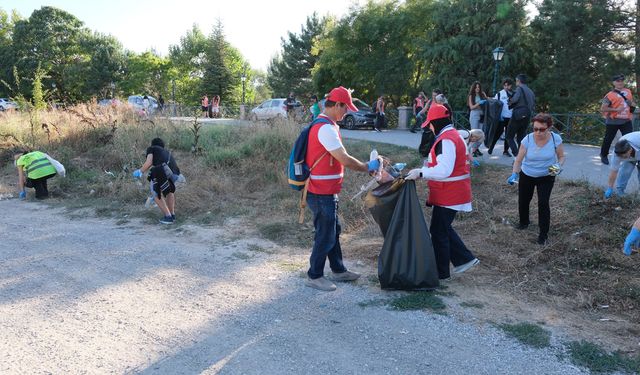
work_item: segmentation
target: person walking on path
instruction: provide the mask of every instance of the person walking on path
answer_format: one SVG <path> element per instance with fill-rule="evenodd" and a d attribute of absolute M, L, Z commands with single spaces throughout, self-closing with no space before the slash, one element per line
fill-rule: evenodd
<path fill-rule="evenodd" d="M 310 267 L 307 273 L 308 277 L 304 285 L 323 291 L 332 291 L 336 289 L 335 284 L 324 277 L 324 269 L 327 258 L 333 273 L 333 281 L 356 281 L 360 275 L 347 270 L 343 262 L 340 240 L 341 226 L 338 216 L 338 193 L 341 191 L 345 167 L 353 170 L 371 173 L 377 171 L 380 166 L 380 158 L 364 163 L 349 155 L 344 147 L 337 122 L 343 119 L 348 110 L 357 111 L 357 107 L 353 104 L 350 91 L 341 86 L 331 90 L 325 102 L 325 109 L 318 117 L 323 123 L 312 127 L 309 132 L 306 160 L 307 166 L 315 165 L 310 175 L 308 187 L 307 203 L 313 214 L 313 220 L 315 232 L 313 249 L 310 258 Z"/>
<path fill-rule="evenodd" d="M 376 102 L 376 117 L 374 126 L 374 130 L 378 132 L 382 132 L 380 128 L 384 127 L 385 119 L 385 105 L 384 98 L 381 94 Z"/>
<path fill-rule="evenodd" d="M 550 206 L 549 201 L 555 178 L 561 171 L 562 166 L 565 162 L 564 149 L 561 136 L 550 131 L 553 121 L 551 116 L 546 114 L 538 114 L 533 119 L 533 133 L 523 138 L 520 148 L 513 165 L 512 175 L 508 178 L 507 182 L 512 185 L 518 182 L 518 197 L 519 223 L 516 228 L 522 230 L 527 228 L 530 223 L 529 218 L 529 207 L 535 189 L 537 189 L 538 207 L 539 233 L 537 243 L 543 245 L 547 243 L 550 221 Z"/>
<path fill-rule="evenodd" d="M 468 97 L 468 106 L 470 111 L 469 115 L 470 129 L 482 129 L 482 123 L 481 118 L 482 114 L 482 110 L 481 106 L 486 102 L 487 97 L 482 89 L 481 84 L 476 80 L 471 86 L 469 90 Z"/>
<path fill-rule="evenodd" d="M 162 95 L 163 94 L 159 94 L 158 101 L 158 110 L 162 113 L 164 109 L 165 101 Z"/>
<path fill-rule="evenodd" d="M 201 109 L 203 113 L 203 117 L 206 118 L 208 117 L 209 107 L 209 100 L 206 94 L 202 97 L 201 102 Z"/>
<path fill-rule="evenodd" d="M 495 95 L 495 99 L 501 101 L 503 105 L 502 107 L 501 118 L 499 122 L 498 127 L 494 133 L 494 137 L 491 141 L 488 151 L 490 155 L 492 154 L 495 146 L 499 140 L 503 133 L 506 135 L 508 125 L 512 115 L 512 110 L 508 107 L 509 100 L 513 94 L 512 91 L 513 82 L 509 77 L 503 80 L 503 89 Z M 509 151 L 509 145 L 506 137 L 505 136 L 504 143 L 503 155 L 510 157 L 513 155 Z"/>
<path fill-rule="evenodd" d="M 312 117 L 312 120 L 315 120 L 321 112 L 319 103 L 318 99 L 316 95 L 312 95 L 311 98 L 311 105 L 309 109 L 311 113 Z"/>
<path fill-rule="evenodd" d="M 608 155 L 611 144 L 618 130 L 623 136 L 633 131 L 632 120 L 633 113 L 636 107 L 631 90 L 625 88 L 624 75 L 619 74 L 611 78 L 614 88 L 606 94 L 602 100 L 602 104 L 600 109 L 605 119 L 605 133 L 600 153 L 601 162 L 606 165 L 609 164 Z"/>
<path fill-rule="evenodd" d="M 422 123 L 422 117 L 421 112 L 425 105 L 426 101 L 426 95 L 421 90 L 415 99 L 414 98 L 413 105 L 413 111 L 415 122 L 410 130 L 412 133 L 416 133 L 416 129 L 419 128 Z"/>
<path fill-rule="evenodd" d="M 638 178 L 640 182 L 640 166 L 638 166 L 640 145 L 640 131 L 635 131 L 622 136 L 614 146 L 614 155 L 610 165 L 610 171 L 608 179 L 607 188 L 604 195 L 608 200 L 615 192 L 618 196 L 623 196 L 634 169 L 638 168 Z"/>
<path fill-rule="evenodd" d="M 173 224 L 176 218 L 175 213 L 175 181 L 180 175 L 180 171 L 175 160 L 169 151 L 166 151 L 164 141 L 160 138 L 153 138 L 151 145 L 146 151 L 146 159 L 141 168 L 134 171 L 133 178 L 141 178 L 146 171 L 150 170 L 149 178 L 150 184 L 150 188 L 154 195 L 154 201 L 162 212 L 164 216 L 159 222 L 163 224 Z"/>
<path fill-rule="evenodd" d="M 433 206 L 430 230 L 440 280 L 450 279 L 450 262 L 454 267 L 454 273 L 461 273 L 478 264 L 479 260 L 471 252 L 457 234 L 452 224 L 458 211 L 468 212 L 472 210 L 472 198 L 469 159 L 468 161 L 467 145 L 451 123 L 449 110 L 441 104 L 433 104 L 427 115 L 427 121 L 431 130 L 436 136 L 436 140 L 423 167 L 411 170 L 405 179 L 414 180 L 420 178 L 428 180 L 429 193 L 427 204 Z"/>
<path fill-rule="evenodd" d="M 212 97 L 211 104 L 211 117 L 214 118 L 219 118 L 220 116 L 220 95 L 216 95 Z"/>
<path fill-rule="evenodd" d="M 535 107 L 535 95 L 531 89 L 527 86 L 527 76 L 523 74 L 519 74 L 516 78 L 516 89 L 509 102 L 509 108 L 512 109 L 512 116 L 507 128 L 507 133 L 506 138 L 510 146 L 513 155 L 517 155 L 519 151 L 519 147 L 522 140 L 525 137 L 529 123 Z"/>
<path fill-rule="evenodd" d="M 55 176 L 57 172 L 55 168 L 45 153 L 37 151 L 20 150 L 14 154 L 14 159 L 18 172 L 18 177 L 19 199 L 23 200 L 26 199 L 26 188 L 34 188 L 35 192 L 35 197 L 40 200 L 48 198 L 49 194 L 47 184 L 47 180 Z"/>

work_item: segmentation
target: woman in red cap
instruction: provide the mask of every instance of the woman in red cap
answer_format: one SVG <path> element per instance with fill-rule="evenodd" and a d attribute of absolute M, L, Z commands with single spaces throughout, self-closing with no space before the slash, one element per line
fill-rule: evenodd
<path fill-rule="evenodd" d="M 410 171 L 406 179 L 413 180 L 420 178 L 428 180 L 429 194 L 426 204 L 433 207 L 430 230 L 440 280 L 449 279 L 450 275 L 450 261 L 454 267 L 454 273 L 462 273 L 480 262 L 465 245 L 451 225 L 458 211 L 468 212 L 472 210 L 472 200 L 470 174 L 470 168 L 467 149 L 465 142 L 453 126 L 451 122 L 449 110 L 441 104 L 435 104 L 429 109 L 426 122 L 436 138 L 424 166 Z"/>

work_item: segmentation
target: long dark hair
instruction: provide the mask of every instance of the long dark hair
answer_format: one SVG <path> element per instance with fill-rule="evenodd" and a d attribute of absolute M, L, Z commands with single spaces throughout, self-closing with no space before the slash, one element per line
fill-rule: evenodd
<path fill-rule="evenodd" d="M 477 86 L 481 89 L 479 94 L 482 99 L 486 99 L 487 97 L 483 90 L 482 91 L 482 86 L 479 81 L 474 81 L 469 90 L 469 92 L 468 96 L 471 97 L 471 101 L 475 106 L 475 98 L 476 94 L 475 91 L 475 87 Z"/>

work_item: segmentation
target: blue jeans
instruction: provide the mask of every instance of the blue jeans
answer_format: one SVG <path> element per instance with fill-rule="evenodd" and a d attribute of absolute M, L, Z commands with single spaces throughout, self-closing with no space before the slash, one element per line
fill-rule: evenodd
<path fill-rule="evenodd" d="M 452 224 L 455 218 L 457 211 L 448 208 L 437 206 L 433 206 L 430 229 L 439 279 L 445 279 L 450 277 L 450 262 L 455 266 L 459 266 L 472 261 L 475 257 L 462 241 L 452 226 Z"/>
<path fill-rule="evenodd" d="M 319 195 L 308 192 L 307 199 L 307 204 L 313 214 L 313 219 L 315 231 L 313 249 L 310 258 L 310 267 L 307 273 L 310 279 L 316 279 L 324 276 L 324 269 L 327 257 L 329 259 L 330 267 L 333 272 L 338 273 L 342 273 L 347 270 L 343 263 L 339 237 L 341 230 L 337 212 L 338 210 L 338 200 L 337 196 L 331 195 Z"/>
<path fill-rule="evenodd" d="M 629 180 L 637 164 L 637 161 L 623 161 L 620 166 L 616 180 L 615 187 L 616 187 L 616 191 L 618 195 L 623 195 L 626 188 Z M 638 166 L 638 178 L 640 184 L 640 166 Z"/>

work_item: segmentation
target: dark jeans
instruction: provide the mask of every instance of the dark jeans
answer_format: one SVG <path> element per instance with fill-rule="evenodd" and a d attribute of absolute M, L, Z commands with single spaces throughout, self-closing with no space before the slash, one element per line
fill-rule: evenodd
<path fill-rule="evenodd" d="M 519 147 L 522 140 L 525 136 L 530 121 L 530 117 L 525 117 L 524 119 L 518 120 L 512 118 L 509 123 L 507 127 L 507 131 L 506 138 L 508 142 L 513 153 L 514 157 L 518 154 Z"/>
<path fill-rule="evenodd" d="M 624 135 L 629 133 L 633 131 L 632 121 L 628 121 L 623 124 L 617 125 L 606 125 L 605 135 L 603 141 L 600 154 L 601 156 L 605 156 L 609 154 L 609 151 L 611 144 L 615 137 L 618 130 L 620 130 L 621 134 Z"/>
<path fill-rule="evenodd" d="M 550 225 L 550 207 L 549 202 L 551 193 L 555 180 L 555 176 L 531 177 L 520 171 L 518 191 L 519 193 L 518 198 L 519 216 L 520 224 L 525 225 L 529 225 L 529 206 L 535 189 L 537 186 L 538 208 L 538 216 L 540 233 L 540 237 L 547 238 Z"/>
<path fill-rule="evenodd" d="M 319 195 L 308 192 L 307 199 L 307 203 L 313 214 L 313 219 L 315 231 L 313 249 L 310 258 L 310 267 L 307 273 L 310 279 L 316 279 L 324 276 L 324 268 L 326 260 L 328 257 L 331 270 L 336 273 L 341 273 L 347 270 L 343 263 L 339 237 L 341 230 L 341 226 L 338 217 L 338 200 L 337 196 L 331 195 Z"/>
<path fill-rule="evenodd" d="M 415 117 L 414 115 L 415 121 L 410 130 L 415 131 L 418 129 L 420 129 L 420 127 L 423 121 L 421 115 L 416 115 Z M 416 113 L 419 113 L 422 109 L 421 107 L 416 107 Z"/>
<path fill-rule="evenodd" d="M 495 132 L 489 148 L 489 153 L 492 153 L 495 146 L 503 133 L 504 132 L 506 136 L 508 126 L 510 120 L 511 119 L 507 118 L 498 123 L 498 126 Z M 503 152 L 507 152 L 509 150 L 509 146 L 508 142 L 507 137 L 505 136 Z"/>
<path fill-rule="evenodd" d="M 383 114 L 377 113 L 376 112 L 375 128 L 379 130 L 380 129 L 384 127 L 385 123 L 385 117 Z"/>
<path fill-rule="evenodd" d="M 47 179 L 54 177 L 55 173 L 54 174 L 42 177 L 37 179 L 33 179 L 27 178 L 25 184 L 26 187 L 35 189 L 35 197 L 38 199 L 43 199 L 48 198 L 49 194 L 47 186 Z"/>
<path fill-rule="evenodd" d="M 437 206 L 433 206 L 430 229 L 438 273 L 440 279 L 447 279 L 450 275 L 449 261 L 455 266 L 458 266 L 467 263 L 475 258 L 471 252 L 465 245 L 451 225 L 455 218 L 457 211 L 448 208 Z"/>

